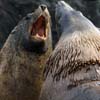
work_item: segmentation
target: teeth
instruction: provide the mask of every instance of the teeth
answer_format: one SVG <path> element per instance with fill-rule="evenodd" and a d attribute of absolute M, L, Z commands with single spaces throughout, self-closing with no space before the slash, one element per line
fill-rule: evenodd
<path fill-rule="evenodd" d="M 45 40 L 46 40 L 46 37 L 43 35 L 42 37 L 37 34 L 31 37 L 39 39 L 38 38 Z"/>
<path fill-rule="evenodd" d="M 48 29 L 48 24 L 47 22 L 45 29 L 44 37 L 47 37 Z"/>
<path fill-rule="evenodd" d="M 47 35 L 48 29 L 46 27 L 45 35 L 47 38 Z"/>

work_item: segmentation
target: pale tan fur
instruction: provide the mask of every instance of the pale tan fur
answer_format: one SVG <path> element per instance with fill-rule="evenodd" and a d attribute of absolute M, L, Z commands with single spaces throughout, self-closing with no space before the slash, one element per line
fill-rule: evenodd
<path fill-rule="evenodd" d="M 76 31 L 71 35 L 73 36 L 66 36 L 63 40 L 59 40 L 58 44 L 54 51 L 48 60 L 47 63 L 46 67 L 44 71 L 44 76 L 47 77 L 50 73 L 53 77 L 54 78 L 62 78 L 60 77 L 64 78 L 73 73 L 77 73 L 76 72 L 85 68 L 89 69 L 90 65 L 100 64 L 100 31 L 99 33 L 98 29 L 91 29 L 87 31 L 85 30 L 81 32 L 80 31 Z"/>

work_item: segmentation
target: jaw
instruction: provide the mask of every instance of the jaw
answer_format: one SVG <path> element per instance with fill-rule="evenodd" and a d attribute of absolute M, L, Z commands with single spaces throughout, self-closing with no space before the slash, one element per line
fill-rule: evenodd
<path fill-rule="evenodd" d="M 61 20 L 60 19 L 62 16 L 63 15 L 69 14 L 73 11 L 75 10 L 69 5 L 65 2 L 63 1 L 58 1 L 58 3 L 56 5 L 56 9 L 55 13 L 56 11 L 55 16 L 57 19 L 57 20 Z"/>
<path fill-rule="evenodd" d="M 45 10 L 41 9 L 41 7 L 39 7 L 34 13 L 32 16 L 31 20 L 30 18 L 30 23 L 28 27 L 28 34 L 25 35 L 29 37 L 26 37 L 25 39 L 24 46 L 26 50 L 34 52 L 34 51 L 37 52 L 41 52 L 39 53 L 43 52 L 46 52 L 48 47 L 48 42 L 50 31 L 50 16 L 48 11 L 46 7 Z"/>
<path fill-rule="evenodd" d="M 58 1 L 57 5 L 56 3 L 56 8 L 55 15 L 56 21 L 57 25 L 56 23 L 57 28 L 57 32 L 60 33 L 61 36 L 63 32 L 64 34 L 65 30 L 67 30 L 71 25 L 73 24 L 71 24 L 74 19 L 73 18 L 73 14 L 72 14 L 74 10 L 72 7 L 63 1 Z"/>
<path fill-rule="evenodd" d="M 37 20 L 35 23 L 33 23 L 31 31 L 31 38 L 32 36 L 33 40 L 40 41 L 42 40 L 46 40 L 47 36 L 47 31 L 48 27 L 47 29 L 47 24 L 44 16 L 42 14 Z"/>
<path fill-rule="evenodd" d="M 31 40 L 37 42 L 46 41 L 48 37 L 50 25 L 49 18 L 48 19 L 46 15 L 44 15 L 44 13 L 40 15 L 35 22 L 34 21 L 30 27 L 29 31 Z"/>

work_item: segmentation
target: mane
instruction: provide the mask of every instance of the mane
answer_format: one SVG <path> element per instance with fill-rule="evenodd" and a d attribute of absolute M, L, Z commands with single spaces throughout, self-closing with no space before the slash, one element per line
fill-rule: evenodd
<path fill-rule="evenodd" d="M 59 41 L 58 44 L 53 52 L 49 58 L 46 64 L 44 71 L 44 75 L 45 79 L 48 75 L 50 75 L 54 78 L 52 79 L 57 79 L 57 80 L 61 78 L 65 78 L 71 74 L 73 74 L 85 68 L 86 69 L 87 69 L 92 65 L 100 64 L 100 34 L 98 30 L 97 31 L 91 30 L 86 30 L 88 31 L 78 32 L 74 32 L 72 36 L 65 36 L 64 39 Z"/>

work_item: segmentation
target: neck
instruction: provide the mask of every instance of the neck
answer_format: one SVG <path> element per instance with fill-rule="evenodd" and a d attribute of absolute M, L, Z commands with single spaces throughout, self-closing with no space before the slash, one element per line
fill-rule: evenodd
<path fill-rule="evenodd" d="M 99 65 L 92 65 L 87 68 L 88 69 L 85 68 L 73 74 L 70 74 L 66 79 L 70 80 L 70 82 L 80 84 L 82 84 L 94 81 L 99 81 L 100 79 L 100 70 Z M 72 80 L 73 80 L 73 81 L 72 82 Z"/>

